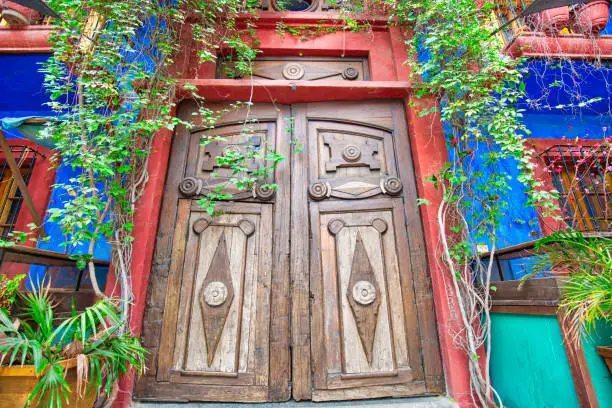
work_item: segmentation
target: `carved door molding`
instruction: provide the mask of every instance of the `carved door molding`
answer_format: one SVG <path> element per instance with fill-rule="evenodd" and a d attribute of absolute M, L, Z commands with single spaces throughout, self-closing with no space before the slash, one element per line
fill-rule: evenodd
<path fill-rule="evenodd" d="M 308 338 L 309 349 L 294 346 L 293 373 L 293 394 L 296 399 L 335 400 L 407 396 L 443 392 L 444 386 L 420 217 L 416 203 L 417 197 L 403 104 L 399 102 L 373 101 L 365 103 L 312 103 L 293 106 L 297 141 L 308 147 L 301 156 L 293 155 L 293 166 L 304 166 L 308 171 L 292 173 L 292 273 L 294 284 L 293 321 L 304 321 L 308 310 L 310 326 L 292 325 L 294 339 Z M 295 241 L 305 224 L 309 225 L 310 239 L 306 242 Z M 300 253 L 308 253 L 308 265 L 301 261 Z M 302 301 L 307 294 L 299 291 L 304 286 L 308 288 L 308 302 Z"/>
<path fill-rule="evenodd" d="M 145 314 L 142 343 L 150 350 L 149 373 L 137 381 L 136 399 L 184 401 L 282 401 L 290 399 L 333 400 L 418 395 L 443 392 L 443 378 L 411 162 L 403 105 L 399 102 L 379 101 L 358 103 L 315 103 L 286 106 L 257 103 L 251 110 L 248 138 L 242 131 L 243 111 L 229 111 L 209 134 L 220 138 L 203 146 L 200 142 L 204 129 L 179 127 L 174 139 Z M 286 156 L 274 173 L 261 180 L 249 191 L 231 191 L 231 170 L 218 164 L 216 157 L 229 150 L 239 152 L 246 148 L 275 149 Z M 234 197 L 217 205 L 222 214 L 211 218 L 196 201 L 220 185 L 227 185 Z M 196 104 L 182 103 L 180 117 L 190 118 Z M 278 191 L 262 187 L 268 183 L 278 183 Z M 255 160 L 248 166 L 255 169 L 265 163 Z M 295 145 L 304 147 L 298 154 Z"/>

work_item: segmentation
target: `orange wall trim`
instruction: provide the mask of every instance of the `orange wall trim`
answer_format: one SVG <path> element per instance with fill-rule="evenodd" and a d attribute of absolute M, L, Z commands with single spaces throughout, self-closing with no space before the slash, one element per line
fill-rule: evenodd
<path fill-rule="evenodd" d="M 607 35 L 593 38 L 588 38 L 582 35 L 571 34 L 554 37 L 547 36 L 542 33 L 525 33 L 514 38 L 506 47 L 505 53 L 513 57 L 550 57 L 554 58 L 558 57 L 569 58 L 593 58 L 612 59 L 612 36 Z"/>
<path fill-rule="evenodd" d="M 49 26 L 27 26 L 22 28 L 8 27 L 0 27 L 0 53 L 24 54 L 27 53 L 51 53 L 51 48 L 49 41 L 50 34 L 54 29 Z"/>

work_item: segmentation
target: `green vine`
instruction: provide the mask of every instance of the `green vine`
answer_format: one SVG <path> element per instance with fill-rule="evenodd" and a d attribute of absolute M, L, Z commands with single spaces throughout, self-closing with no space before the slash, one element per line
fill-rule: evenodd
<path fill-rule="evenodd" d="M 44 67 L 46 87 L 52 99 L 51 106 L 62 120 L 48 124 L 44 134 L 55 143 L 63 164 L 76 170 L 71 181 L 55 185 L 71 198 L 50 211 L 50 221 L 59 223 L 65 235 L 65 247 L 88 266 L 95 291 L 101 296 L 91 260 L 96 243 L 107 240 L 113 247 L 113 261 L 123 295 L 122 322 L 126 324 L 131 293 L 129 275 L 131 267 L 134 213 L 148 179 L 146 168 L 156 131 L 201 123 L 204 129 L 213 129 L 224 112 L 208 109 L 193 84 L 182 85 L 199 105 L 194 117 L 188 123 L 176 117 L 174 92 L 179 82 L 169 71 L 179 50 L 179 28 L 189 26 L 197 43 L 200 63 L 211 63 L 221 56 L 232 62 L 232 77 L 249 76 L 258 53 L 253 23 L 256 18 L 257 0 L 179 0 L 175 3 L 144 0 L 50 0 L 50 6 L 62 16 L 52 37 L 53 55 Z M 492 263 L 481 264 L 476 247 L 484 240 L 495 250 L 497 231 L 509 207 L 510 187 L 508 175 L 498 167 L 507 160 L 516 162 L 520 171 L 519 179 L 526 189 L 529 204 L 551 215 L 557 210 L 557 193 L 543 190 L 543 182 L 534 175 L 534 151 L 524 143 L 528 133 L 518 103 L 526 98 L 522 62 L 503 55 L 498 38 L 492 37 L 489 16 L 495 4 L 486 2 L 478 6 L 475 0 L 376 0 L 343 4 L 337 22 L 294 26 L 279 22 L 276 28 L 279 35 L 290 35 L 304 41 L 332 33 L 370 30 L 368 16 L 388 14 L 389 24 L 407 28 L 406 46 L 417 97 L 434 96 L 439 100 L 439 114 L 445 127 L 451 159 L 438 174 L 428 177 L 441 192 L 442 202 L 436 214 L 440 232 L 440 259 L 450 277 L 451 307 L 462 323 L 452 335 L 456 343 L 469 357 L 472 397 L 477 406 L 502 405 L 489 379 L 490 342 L 490 282 Z M 265 180 L 284 157 L 273 150 L 247 148 L 245 152 L 228 151 L 217 161 L 231 170 L 230 183 L 244 191 Z M 199 202 L 212 215 L 218 201 L 231 198 L 223 187 L 215 188 Z M 242 135 L 247 141 L 253 131 L 248 113 L 244 118 Z M 254 160 L 268 163 L 262 168 L 251 170 L 248 164 Z M 204 135 L 202 144 L 217 140 L 216 136 Z M 92 16 L 99 16 L 99 24 L 92 26 Z M 430 109 L 421 113 L 424 117 L 436 112 Z M 427 205 L 427 200 L 419 199 L 419 204 Z M 235 110 L 243 104 L 228 107 Z"/>

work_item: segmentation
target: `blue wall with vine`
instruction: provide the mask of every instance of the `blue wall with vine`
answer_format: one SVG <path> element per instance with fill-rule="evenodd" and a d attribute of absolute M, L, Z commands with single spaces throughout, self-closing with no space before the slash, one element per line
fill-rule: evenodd
<path fill-rule="evenodd" d="M 53 115 L 50 109 L 45 105 L 49 100 L 43 88 L 44 75 L 39 71 L 47 56 L 46 54 L 37 54 L 15 55 L 0 55 L 0 118 L 9 117 L 39 116 L 44 117 Z M 62 252 L 75 253 L 86 250 L 85 244 L 77 248 L 65 248 L 62 244 L 65 240 L 62 234 L 60 226 L 45 219 L 45 230 L 50 238 L 47 242 L 37 242 L 39 248 Z M 59 206 L 69 197 L 66 191 L 55 188 L 52 192 L 50 199 L 49 208 Z M 110 260 L 110 246 L 105 242 L 101 242 L 95 246 L 94 257 L 103 260 Z M 65 166 L 61 166 L 57 169 L 56 182 L 66 182 L 75 175 L 75 170 Z M 36 280 L 44 272 L 44 268 L 32 266 L 30 280 Z M 5 131 L 7 138 L 21 138 L 22 136 L 16 131 Z M 104 286 L 106 271 L 100 271 L 101 286 Z M 85 273 L 85 284 L 88 278 Z"/>

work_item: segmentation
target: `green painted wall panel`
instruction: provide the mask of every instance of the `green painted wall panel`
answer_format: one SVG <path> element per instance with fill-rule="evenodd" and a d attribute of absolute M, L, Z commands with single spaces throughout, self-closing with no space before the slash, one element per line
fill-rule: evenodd
<path fill-rule="evenodd" d="M 559 324 L 555 316 L 520 315 L 499 313 L 493 313 L 492 317 L 491 338 L 491 376 L 493 384 L 507 408 L 578 408 L 579 404 L 562 340 Z"/>
<path fill-rule="evenodd" d="M 612 407 L 612 377 L 602 357 L 597 354 L 595 347 L 601 345 L 612 346 L 612 327 L 608 325 L 600 324 L 595 332 L 591 336 L 584 339 L 583 346 L 587 363 L 593 384 L 600 407 Z"/>

